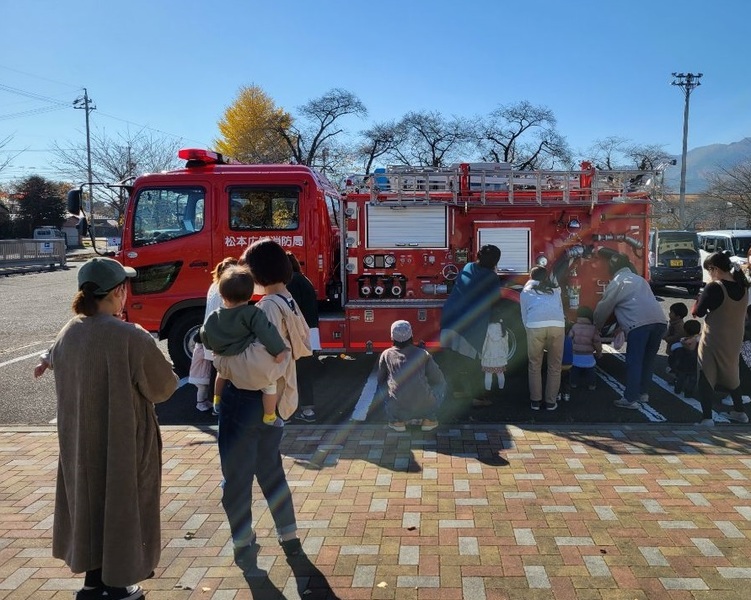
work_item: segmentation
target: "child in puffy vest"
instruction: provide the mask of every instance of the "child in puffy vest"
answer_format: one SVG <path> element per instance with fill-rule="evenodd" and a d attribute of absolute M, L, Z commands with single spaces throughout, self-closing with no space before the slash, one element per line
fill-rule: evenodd
<path fill-rule="evenodd" d="M 593 323 L 593 310 L 586 306 L 580 306 L 577 310 L 577 319 L 567 335 L 572 339 L 573 355 L 570 383 L 570 388 L 577 388 L 582 379 L 590 391 L 596 389 L 596 375 L 595 371 L 596 361 L 602 354 L 602 344 L 599 332 Z"/>

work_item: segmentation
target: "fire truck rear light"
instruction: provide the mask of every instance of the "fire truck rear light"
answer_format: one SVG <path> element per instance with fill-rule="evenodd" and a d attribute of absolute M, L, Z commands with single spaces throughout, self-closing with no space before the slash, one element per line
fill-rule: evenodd
<path fill-rule="evenodd" d="M 219 164 L 223 163 L 222 155 L 215 152 L 202 149 L 183 148 L 178 151 L 178 158 L 183 160 L 200 162 L 204 164 Z"/>

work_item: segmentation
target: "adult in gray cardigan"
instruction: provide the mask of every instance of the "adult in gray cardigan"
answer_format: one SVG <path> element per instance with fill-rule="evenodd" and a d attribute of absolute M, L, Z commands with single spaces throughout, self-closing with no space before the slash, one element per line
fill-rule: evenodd
<path fill-rule="evenodd" d="M 626 360 L 627 372 L 624 396 L 615 401 L 616 407 L 636 409 L 649 401 L 648 389 L 654 372 L 654 366 L 661 341 L 667 329 L 667 318 L 646 280 L 637 274 L 626 256 L 617 253 L 608 257 L 608 267 L 611 279 L 594 311 L 594 323 L 599 330 L 605 325 L 607 320 L 614 314 L 619 326 L 627 337 Z"/>
<path fill-rule="evenodd" d="M 161 549 L 160 526 L 161 453 L 162 445 L 154 404 L 168 400 L 178 385 L 171 365 L 148 332 L 119 318 L 126 300 L 126 278 L 135 276 L 136 272 L 112 259 L 96 257 L 83 264 L 78 273 L 79 291 L 73 302 L 74 317 L 65 325 L 34 371 L 38 378 L 47 368 L 54 369 L 57 400 L 59 451 L 52 543 L 53 556 L 65 561 L 74 573 L 86 573 L 83 588 L 76 593 L 76 600 L 135 600 L 143 597 L 142 589 L 137 583 L 149 577 L 158 563 Z"/>

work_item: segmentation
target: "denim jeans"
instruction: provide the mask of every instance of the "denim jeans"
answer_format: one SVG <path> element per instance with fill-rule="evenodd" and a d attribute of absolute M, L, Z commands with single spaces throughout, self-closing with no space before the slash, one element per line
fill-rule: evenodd
<path fill-rule="evenodd" d="M 654 323 L 638 327 L 627 332 L 626 365 L 627 370 L 624 396 L 627 401 L 638 401 L 641 394 L 648 393 L 653 374 L 657 354 L 663 337 L 668 326 L 664 323 Z"/>
<path fill-rule="evenodd" d="M 285 474 L 279 449 L 284 428 L 262 424 L 263 407 L 260 391 L 240 390 L 227 381 L 222 395 L 219 419 L 218 446 L 222 471 L 225 481 L 223 490 L 222 503 L 228 519 L 235 549 L 250 545 L 254 538 L 252 523 L 252 485 L 255 477 L 267 502 L 279 536 L 293 532 L 297 529 L 292 498 Z"/>

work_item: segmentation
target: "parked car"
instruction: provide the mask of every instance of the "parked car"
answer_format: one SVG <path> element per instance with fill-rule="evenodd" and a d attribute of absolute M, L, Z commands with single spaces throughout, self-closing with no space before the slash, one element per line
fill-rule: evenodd
<path fill-rule="evenodd" d="M 58 228 L 53 227 L 49 226 L 41 226 L 43 227 L 38 227 L 33 230 L 33 239 L 37 240 L 41 240 L 48 241 L 55 239 L 62 239 L 66 241 L 66 247 L 67 243 L 66 235 Z"/>
<path fill-rule="evenodd" d="M 751 250 L 751 230 L 718 230 L 698 232 L 700 255 L 701 264 L 708 255 L 716 251 L 730 251 L 731 255 L 731 262 L 738 265 L 739 267 L 744 268 L 748 261 L 749 248 Z M 709 279 L 708 273 L 704 272 L 704 281 L 708 283 Z"/>
<path fill-rule="evenodd" d="M 700 259 L 698 232 L 683 230 L 651 230 L 650 234 L 649 247 L 649 268 L 650 284 L 654 288 L 670 285 L 686 288 L 690 294 L 697 294 L 704 284 Z"/>

